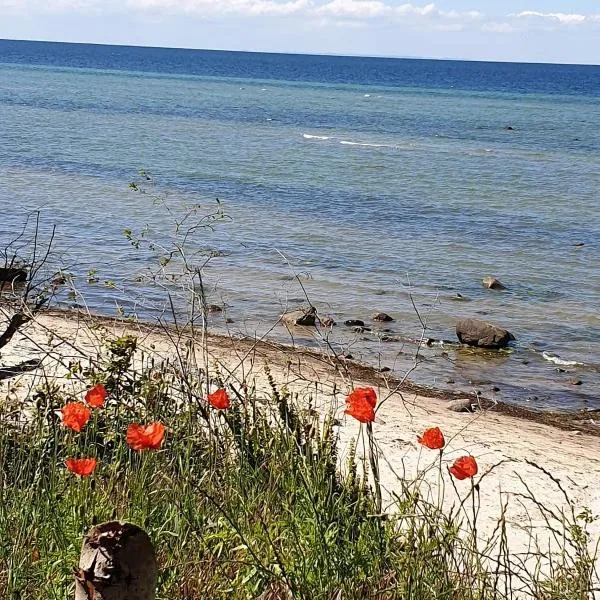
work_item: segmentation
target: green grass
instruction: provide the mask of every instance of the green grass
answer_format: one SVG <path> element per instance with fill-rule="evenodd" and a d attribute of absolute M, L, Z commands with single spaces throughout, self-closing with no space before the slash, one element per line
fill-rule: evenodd
<path fill-rule="evenodd" d="M 352 448 L 342 463 L 333 415 L 318 416 L 308 405 L 301 406 L 274 385 L 270 394 L 262 397 L 243 388 L 228 387 L 233 406 L 223 412 L 209 408 L 205 399 L 207 383 L 199 369 L 182 373 L 168 367 L 157 368 L 149 361 L 133 362 L 135 339 L 123 338 L 109 344 L 98 366 L 85 370 L 73 364 L 73 375 L 89 386 L 101 380 L 110 393 L 106 407 L 97 410 L 81 434 L 68 430 L 61 424 L 59 409 L 69 398 L 60 386 L 48 384 L 27 400 L 27 419 L 0 403 L 0 599 L 66 600 L 74 596 L 73 567 L 77 564 L 82 538 L 92 524 L 115 519 L 127 520 L 146 528 L 157 549 L 160 573 L 157 597 L 162 600 L 284 598 L 336 600 L 351 599 L 478 600 L 530 596 L 545 600 L 593 598 L 593 557 L 589 555 L 585 519 L 560 514 L 563 553 L 552 558 L 550 568 L 518 568 L 506 544 L 506 529 L 501 514 L 493 540 L 481 541 L 476 537 L 477 486 L 466 487 L 463 507 L 474 507 L 470 519 L 461 518 L 459 510 L 448 511 L 425 494 L 419 482 L 399 481 L 393 505 L 381 515 L 377 494 Z M 159 451 L 133 452 L 126 443 L 125 432 L 129 423 L 161 420 L 167 427 L 166 441 Z M 64 468 L 64 459 L 74 456 L 95 456 L 100 464 L 91 478 L 77 478 Z"/>

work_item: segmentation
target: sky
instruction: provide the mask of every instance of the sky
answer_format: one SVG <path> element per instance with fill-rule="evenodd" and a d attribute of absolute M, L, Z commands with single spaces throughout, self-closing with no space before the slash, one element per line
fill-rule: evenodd
<path fill-rule="evenodd" d="M 0 0 L 0 38 L 195 48 L 280 52 L 419 57 L 517 61 L 600 64 L 600 0 L 441 0 L 423 3 L 400 0 Z"/>

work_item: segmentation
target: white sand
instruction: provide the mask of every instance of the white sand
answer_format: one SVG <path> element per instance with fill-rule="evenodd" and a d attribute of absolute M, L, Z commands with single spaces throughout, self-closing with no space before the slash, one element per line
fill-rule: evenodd
<path fill-rule="evenodd" d="M 382 383 L 377 388 L 379 398 L 383 400 L 374 428 L 381 455 L 382 480 L 388 496 L 400 487 L 396 474 L 410 480 L 438 461 L 438 453 L 420 447 L 416 436 L 428 427 L 439 426 L 446 436 L 447 446 L 444 452 L 444 466 L 465 453 L 473 455 L 479 463 L 480 475 L 492 470 L 481 480 L 479 530 L 484 537 L 493 531 L 503 504 L 508 503 L 506 515 L 510 543 L 513 551 L 523 552 L 531 542 L 530 532 L 539 536 L 542 550 L 547 551 L 548 533 L 541 515 L 532 502 L 522 498 L 526 491 L 524 481 L 537 499 L 547 506 L 567 511 L 568 505 L 562 493 L 551 479 L 528 461 L 536 463 L 559 481 L 577 509 L 589 508 L 594 515 L 600 515 L 600 437 L 558 429 L 550 426 L 497 413 L 493 409 L 472 414 L 449 412 L 443 399 L 395 392 Z M 354 386 L 369 385 L 360 381 L 352 381 L 351 373 L 336 368 L 333 360 L 276 346 L 212 337 L 208 341 L 209 359 L 212 367 L 218 362 L 222 373 L 232 383 L 244 381 L 256 385 L 258 392 L 266 398 L 270 396 L 264 368 L 267 364 L 276 381 L 299 395 L 301 401 L 312 404 L 321 411 L 334 410 L 341 422 L 340 433 L 342 448 L 347 447 L 348 440 L 359 435 L 360 426 L 355 420 L 343 414 L 345 394 Z M 46 368 L 0 382 L 0 399 L 23 397 L 39 384 L 42 376 L 65 374 L 61 363 L 95 355 L 99 345 L 108 335 L 125 333 L 126 326 L 102 321 L 102 328 L 74 314 L 54 313 L 42 315 L 26 326 L 2 352 L 0 365 L 10 365 L 38 356 L 43 359 Z M 140 346 L 162 358 L 173 360 L 185 352 L 185 340 L 171 338 L 162 331 L 144 326 L 129 325 L 128 331 L 139 336 Z M 444 467 L 443 474 L 444 505 L 449 511 L 470 489 L 470 481 L 456 482 L 457 494 Z M 431 487 L 432 498 L 439 494 L 439 470 L 429 468 L 422 489 L 424 493 Z M 597 543 L 600 527 L 597 521 L 590 526 L 593 542 Z M 78 382 L 63 380 L 63 385 L 73 386 L 73 393 L 79 393 Z M 340 392 L 332 394 L 335 386 Z"/>

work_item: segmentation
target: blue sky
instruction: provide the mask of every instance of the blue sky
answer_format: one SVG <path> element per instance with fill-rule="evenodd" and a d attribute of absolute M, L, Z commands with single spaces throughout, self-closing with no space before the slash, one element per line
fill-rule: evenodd
<path fill-rule="evenodd" d="M 427 57 L 495 60 L 587 63 L 600 64 L 600 0 L 438 0 L 434 3 L 398 0 L 0 0 L 0 38 L 48 40 L 242 50 Z"/>

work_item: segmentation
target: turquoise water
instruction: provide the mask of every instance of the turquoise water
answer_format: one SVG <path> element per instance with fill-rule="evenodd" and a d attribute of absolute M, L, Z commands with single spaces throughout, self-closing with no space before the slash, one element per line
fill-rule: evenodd
<path fill-rule="evenodd" d="M 415 381 L 450 389 L 481 390 L 484 395 L 540 408 L 600 408 L 600 209 L 600 68 L 316 57 L 0 42 L 0 241 L 4 242 L 21 227 L 27 212 L 40 208 L 46 233 L 56 224 L 56 258 L 75 273 L 90 309 L 113 313 L 117 304 L 150 318 L 164 308 L 165 291 L 137 281 L 160 253 L 135 252 L 123 237 L 123 228 L 138 230 L 150 223 L 156 235 L 164 236 L 171 220 L 149 197 L 126 189 L 140 168 L 151 172 L 174 210 L 196 201 L 210 211 L 217 196 L 232 221 L 195 234 L 193 244 L 220 250 L 205 270 L 210 301 L 226 305 L 230 331 L 290 340 L 286 330 L 274 325 L 280 312 L 301 302 L 304 294 L 282 254 L 299 276 L 312 302 L 340 323 L 352 317 L 368 321 L 372 311 L 387 311 L 397 319 L 389 327 L 398 341 L 384 342 L 378 329 L 358 335 L 342 324 L 333 329 L 332 342 L 359 359 L 392 367 L 398 375 L 411 366 L 421 328 L 410 299 L 411 294 L 432 338 L 452 339 L 456 319 L 472 315 L 508 327 L 518 339 L 512 352 L 492 359 L 437 346 L 422 351 L 424 360 L 410 375 Z M 482 276 L 495 275 L 508 285 L 503 293 L 483 289 Z M 557 371 L 557 365 L 543 358 L 542 351 L 557 353 L 562 359 L 584 363 Z M 87 270 L 97 269 L 99 279 L 115 281 L 118 289 L 86 284 Z M 211 326 L 224 330 L 224 315 L 214 315 Z M 302 335 L 295 343 L 318 344 Z M 580 387 L 567 382 L 573 377 L 583 381 Z M 469 301 L 452 300 L 458 292 Z"/>

